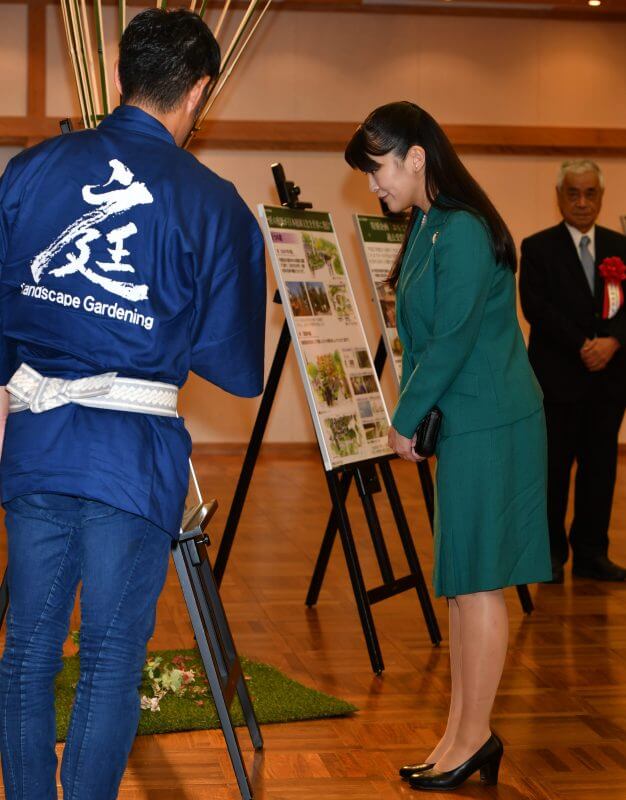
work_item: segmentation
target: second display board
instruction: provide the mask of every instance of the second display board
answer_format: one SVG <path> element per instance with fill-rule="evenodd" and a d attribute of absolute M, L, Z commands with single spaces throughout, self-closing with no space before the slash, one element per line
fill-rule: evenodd
<path fill-rule="evenodd" d="M 325 467 L 330 471 L 345 464 L 392 454 L 387 445 L 389 418 L 349 279 L 330 215 L 324 212 L 300 211 L 287 208 L 261 205 L 259 211 L 286 318 L 291 335 Z"/>
<path fill-rule="evenodd" d="M 394 368 L 394 377 L 398 388 L 400 384 L 402 367 L 402 347 L 397 333 L 395 292 L 386 283 L 388 275 L 396 260 L 406 231 L 407 221 L 403 219 L 396 220 L 380 216 L 362 215 L 356 214 L 354 217 L 359 240 L 361 244 L 368 277 L 370 282 L 388 357 Z"/>

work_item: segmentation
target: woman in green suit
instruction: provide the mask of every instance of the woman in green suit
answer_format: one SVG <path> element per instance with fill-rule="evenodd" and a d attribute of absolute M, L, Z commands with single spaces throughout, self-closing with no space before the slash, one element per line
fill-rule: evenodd
<path fill-rule="evenodd" d="M 438 405 L 444 417 L 437 445 L 434 582 L 436 595 L 448 597 L 452 695 L 446 731 L 424 763 L 404 766 L 399 773 L 417 790 L 453 790 L 479 769 L 485 783 L 496 783 L 503 747 L 490 728 L 490 715 L 504 664 L 508 640 L 508 620 L 503 587 L 552 579 L 546 509 L 546 437 L 541 391 L 530 366 L 516 314 L 516 252 L 510 232 L 483 190 L 465 169 L 441 128 L 429 114 L 410 102 L 397 102 L 377 108 L 357 130 L 346 149 L 347 163 L 367 174 L 370 188 L 394 213 L 412 209 L 407 234 L 389 281 L 397 294 L 397 328 L 404 348 L 401 392 L 389 433 L 389 446 L 403 459 L 414 462 L 423 458 L 413 450 L 415 429 L 430 409 Z"/>

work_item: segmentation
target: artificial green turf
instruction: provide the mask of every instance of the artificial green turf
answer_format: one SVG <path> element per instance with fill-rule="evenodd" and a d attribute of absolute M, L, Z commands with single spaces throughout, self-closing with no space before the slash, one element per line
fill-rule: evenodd
<path fill-rule="evenodd" d="M 309 688 L 285 676 L 277 669 L 269 665 L 241 658 L 242 668 L 259 723 L 286 722 L 347 715 L 357 711 L 356 707 L 345 701 Z M 140 735 L 181 731 L 220 728 L 219 722 L 206 680 L 198 650 L 187 650 L 165 650 L 150 652 L 149 657 L 161 656 L 167 664 L 178 655 L 188 660 L 188 668 L 193 669 L 200 678 L 195 682 L 199 687 L 192 696 L 179 697 L 169 693 L 160 700 L 160 711 L 154 712 L 147 710 L 142 711 L 138 731 Z M 64 667 L 56 681 L 57 741 L 65 741 L 75 688 L 79 675 L 79 656 L 64 657 Z M 236 698 L 231 709 L 234 725 L 244 725 L 240 704 Z M 142 686 L 141 694 L 149 694 L 149 688 L 147 683 Z"/>

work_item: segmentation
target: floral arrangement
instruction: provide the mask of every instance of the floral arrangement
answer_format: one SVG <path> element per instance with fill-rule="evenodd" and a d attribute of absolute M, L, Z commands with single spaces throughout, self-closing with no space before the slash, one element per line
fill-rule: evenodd
<path fill-rule="evenodd" d="M 144 665 L 142 673 L 141 696 L 141 709 L 156 712 L 160 711 L 160 702 L 168 694 L 191 700 L 198 706 L 202 707 L 211 702 L 211 692 L 204 670 L 199 667 L 199 654 L 194 655 L 178 654 L 170 658 L 165 658 L 160 655 L 149 656 Z M 79 649 L 79 631 L 72 631 L 69 636 L 74 645 Z M 244 679 L 248 682 L 249 676 L 244 674 Z"/>
<path fill-rule="evenodd" d="M 199 695 L 206 696 L 207 688 L 205 678 L 199 685 L 196 681 L 197 672 L 190 668 L 190 657 L 178 655 L 172 658 L 170 665 L 160 656 L 148 658 L 143 669 L 143 681 L 142 686 L 149 685 L 152 694 L 145 694 L 141 696 L 141 709 L 156 712 L 160 710 L 160 701 L 168 692 L 181 697 L 195 698 L 195 703 L 200 706 L 204 705 L 204 699 L 199 699 Z"/>

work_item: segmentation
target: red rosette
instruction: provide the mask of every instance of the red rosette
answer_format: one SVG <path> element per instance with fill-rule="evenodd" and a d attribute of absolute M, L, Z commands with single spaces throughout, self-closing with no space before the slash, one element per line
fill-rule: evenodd
<path fill-rule="evenodd" d="M 619 282 L 626 280 L 626 264 L 618 257 L 606 257 L 599 266 L 599 271 L 603 278 L 610 281 Z"/>
<path fill-rule="evenodd" d="M 624 296 L 622 283 L 626 278 L 626 264 L 618 257 L 606 257 L 599 266 L 599 271 L 604 280 L 605 284 L 603 308 L 603 319 L 610 319 L 615 316 L 624 303 Z"/>

